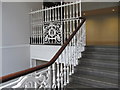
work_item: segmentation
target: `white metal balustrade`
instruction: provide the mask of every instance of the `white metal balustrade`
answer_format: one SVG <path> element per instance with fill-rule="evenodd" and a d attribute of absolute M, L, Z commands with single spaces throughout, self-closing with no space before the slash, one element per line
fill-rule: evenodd
<path fill-rule="evenodd" d="M 57 89 L 63 88 L 68 84 L 70 80 L 69 78 L 74 72 L 75 66 L 78 65 L 78 58 L 81 58 L 81 52 L 84 51 L 84 48 L 86 44 L 86 37 L 85 22 L 84 18 L 80 18 L 81 14 L 80 9 L 81 11 L 81 1 L 77 1 L 77 2 L 68 3 L 66 4 L 49 8 L 41 9 L 43 10 L 34 11 L 30 13 L 32 18 L 31 29 L 32 29 L 31 34 L 31 44 L 63 44 L 59 50 L 51 60 L 47 64 L 31 68 L 32 71 L 30 71 L 30 69 L 15 74 L 17 78 L 17 76 L 21 76 L 19 79 L 7 84 L 2 83 L 0 87 L 0 89 L 5 88 L 25 88 L 50 89 L 59 88 Z M 26 72 L 32 72 L 30 73 L 26 75 Z M 44 17 L 46 18 L 41 18 L 41 14 Z M 42 69 L 37 69 L 40 67 L 42 67 Z M 19 74 L 23 72 L 25 73 L 23 74 Z M 33 69 L 34 70 L 36 71 L 33 72 Z M 55 30 L 57 29 L 58 31 Z M 10 76 L 9 74 L 8 77 Z M 63 12 L 64 10 L 64 14 Z"/>
<path fill-rule="evenodd" d="M 0 88 L 6 88 L 10 86 L 12 87 L 10 88 L 47 88 L 45 89 L 50 88 L 62 88 L 68 84 L 69 82 L 69 78 L 73 73 L 74 75 L 74 69 L 77 64 L 78 66 L 78 58 L 81 57 L 81 48 L 85 46 L 84 38 L 80 37 L 83 36 L 84 36 L 85 33 L 82 33 L 82 35 L 79 35 L 80 32 L 84 30 L 83 26 L 81 29 L 82 30 L 79 30 L 69 43 L 60 55 L 58 59 L 53 64 L 47 68 L 40 70 L 34 72 L 28 75 L 22 76 L 18 81 L 14 81 L 14 82 L 8 84 L 1 87 Z"/>
<path fill-rule="evenodd" d="M 43 6 L 42 9 L 42 10 L 33 11 L 30 13 L 31 17 L 31 31 L 30 44 L 36 45 L 37 44 L 62 44 L 66 41 L 69 36 L 73 31 L 71 30 L 74 30 L 79 22 L 81 22 L 77 19 L 80 17 L 81 17 L 81 4 L 80 2 L 82 1 L 75 1 L 77 2 L 67 3 L 62 3 L 61 1 L 61 5 L 53 7 L 49 7 L 49 8 Z M 72 25 L 74 26 L 70 28 L 71 25 Z"/>

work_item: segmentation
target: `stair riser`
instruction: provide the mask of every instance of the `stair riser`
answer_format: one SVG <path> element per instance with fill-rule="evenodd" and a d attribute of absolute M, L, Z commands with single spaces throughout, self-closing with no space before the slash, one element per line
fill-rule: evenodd
<path fill-rule="evenodd" d="M 107 47 L 109 46 L 105 47 L 107 46 L 97 47 L 99 46 L 95 47 L 97 46 L 91 46 L 93 47 L 89 46 L 87 47 L 86 45 L 85 50 L 89 50 L 102 51 L 107 51 L 105 50 L 110 51 L 118 51 L 120 49 L 117 47 Z"/>
<path fill-rule="evenodd" d="M 110 59 L 106 60 L 100 60 L 102 59 L 99 60 L 95 59 L 91 59 L 81 58 L 83 59 L 79 59 L 79 61 L 80 65 L 83 61 L 84 63 L 88 63 L 92 64 L 90 63 L 97 64 L 111 64 L 113 66 L 118 66 L 118 61 L 116 60 L 108 60 Z M 110 68 L 112 68 L 111 66 Z"/>
<path fill-rule="evenodd" d="M 88 62 L 93 63 L 91 62 L 96 63 L 104 63 L 113 64 L 117 65 L 118 64 L 118 60 L 111 60 L 107 59 L 109 60 L 105 60 L 99 59 L 100 60 L 94 59 L 89 59 L 83 58 L 78 60 L 80 61 L 78 62 Z"/>
<path fill-rule="evenodd" d="M 85 51 L 86 51 L 90 52 L 88 51 L 93 52 L 102 52 L 105 53 L 103 52 L 108 53 L 116 53 L 120 50 L 114 49 L 97 49 L 99 48 L 94 49 L 86 48 Z"/>
<path fill-rule="evenodd" d="M 102 72 L 89 70 L 81 69 L 74 71 L 78 73 L 79 76 L 79 74 L 92 75 L 104 77 L 118 80 L 118 74 L 110 73 Z"/>
<path fill-rule="evenodd" d="M 86 79 L 81 77 L 79 78 L 79 83 L 84 85 L 88 85 L 92 87 L 96 87 L 96 88 L 117 88 L 118 86 L 114 84 L 108 84 L 108 83 L 104 83 L 104 82 L 98 82 L 98 81 L 95 81 L 96 80 L 93 81 L 88 79 Z M 75 78 L 74 79 L 75 79 Z M 76 78 L 77 79 L 77 78 Z M 75 80 L 74 81 L 75 81 Z"/>
<path fill-rule="evenodd" d="M 107 59 L 114 60 L 118 60 L 118 56 L 110 55 L 105 55 L 93 54 L 82 54 L 83 59 L 84 58 L 93 59 L 98 59 L 109 60 Z"/>
<path fill-rule="evenodd" d="M 87 51 L 89 50 L 85 51 L 84 50 L 83 54 L 93 54 L 106 55 L 118 55 L 118 52 L 104 52 L 100 51 L 102 52 L 94 51 Z"/>
<path fill-rule="evenodd" d="M 71 87 L 71 90 L 75 89 L 73 90 L 79 90 L 81 88 L 91 88 L 93 87 L 89 87 L 84 85 L 78 85 L 80 86 L 76 85 L 80 83 L 69 82 L 72 84 L 69 84 L 65 87 L 69 90 Z M 65 88 L 65 90 L 66 90 L 66 89 Z"/>
<path fill-rule="evenodd" d="M 83 81 L 81 80 L 80 84 L 89 85 L 92 87 L 97 88 L 117 88 L 117 86 L 115 85 L 106 85 L 102 83 L 98 83 L 94 82 L 91 83 L 91 81 L 84 81 L 86 80 Z"/>
<path fill-rule="evenodd" d="M 114 64 L 101 63 L 97 62 L 99 63 L 95 62 L 81 62 L 81 65 L 84 66 L 84 65 L 87 66 L 96 66 L 109 68 L 118 69 L 118 65 Z"/>

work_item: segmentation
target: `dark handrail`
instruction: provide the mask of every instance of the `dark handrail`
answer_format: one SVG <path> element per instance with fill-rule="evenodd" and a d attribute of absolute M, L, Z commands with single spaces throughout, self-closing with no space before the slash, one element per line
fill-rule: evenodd
<path fill-rule="evenodd" d="M 83 20 L 81 22 L 75 30 L 70 36 L 67 40 L 58 51 L 54 56 L 48 63 L 41 65 L 31 68 L 25 70 L 10 74 L 0 77 L 0 83 L 4 83 L 5 82 L 19 77 L 25 75 L 36 71 L 41 69 L 46 68 L 53 64 L 57 59 L 63 51 L 65 48 L 69 43 L 77 32 L 83 24 L 84 23 L 86 19 L 83 17 L 78 18 Z"/>

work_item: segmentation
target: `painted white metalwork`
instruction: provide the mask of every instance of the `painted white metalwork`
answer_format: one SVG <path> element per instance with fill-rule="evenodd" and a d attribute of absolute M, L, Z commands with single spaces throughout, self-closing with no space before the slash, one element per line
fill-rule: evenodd
<path fill-rule="evenodd" d="M 86 44 L 86 38 L 85 23 L 84 23 L 80 30 L 79 30 L 69 43 L 56 61 L 55 63 L 54 63 L 49 67 L 43 70 L 39 70 L 28 75 L 23 76 L 19 78 L 19 79 L 7 84 L 1 86 L 0 89 L 5 88 L 40 88 L 40 89 L 44 88 L 44 89 L 48 88 L 53 89 L 58 88 L 62 88 L 68 84 L 69 82 L 69 77 L 74 73 L 74 69 L 77 64 L 78 66 L 78 58 L 82 57 L 81 56 L 81 52 L 83 51 Z M 46 41 L 48 41 L 51 39 L 55 39 L 57 40 L 57 41 L 52 41 L 48 42 L 54 44 L 58 44 L 58 41 L 60 45 L 61 43 L 61 31 L 59 30 L 64 30 L 63 37 L 64 42 L 66 41 L 79 24 L 80 22 L 80 20 L 76 19 L 76 18 L 80 17 L 81 13 L 79 10 L 81 6 L 80 2 L 74 2 L 76 3 L 71 3 L 59 6 L 48 8 L 42 9 L 44 10 L 40 10 L 33 12 L 31 12 L 32 22 L 31 40 L 32 44 L 46 44 Z M 45 17 L 44 20 L 45 21 L 39 21 L 42 20 L 41 15 Z M 60 12 L 61 12 L 64 11 L 65 13 L 60 16 Z M 64 18 L 61 16 L 64 15 Z M 43 31 L 44 29 L 44 33 Z M 44 39 L 44 43 L 43 41 Z M 71 19 L 72 18 L 74 19 Z M 60 21 L 57 21 L 58 20 Z"/>
<path fill-rule="evenodd" d="M 69 6 L 79 3 L 81 3 L 81 0 L 76 1 L 78 0 L 74 0 L 74 2 L 69 3 L 69 2 L 62 5 L 53 7 L 47 8 L 40 10 L 33 11 L 28 14 L 34 14 L 40 12 L 46 11 L 47 10 L 51 10 L 57 8 L 66 7 L 64 6 Z"/>
<path fill-rule="evenodd" d="M 69 60 L 70 70 L 69 68 L 70 72 L 69 75 L 72 75 L 72 53 L 69 53 Z M 70 20 L 70 36 L 72 33 L 72 20 Z M 70 9 L 69 13 L 70 11 L 70 18 L 72 18 L 72 6 L 70 5 L 69 9 Z M 72 44 L 72 40 L 69 44 L 69 52 L 72 52 L 72 48 L 71 50 Z"/>
<path fill-rule="evenodd" d="M 35 73 L 31 73 L 31 74 L 20 77 L 21 78 L 16 81 L 14 81 L 6 85 L 1 86 L 0 89 L 1 90 L 3 88 L 50 88 L 51 86 L 51 85 L 50 81 L 51 83 L 50 79 L 51 81 L 50 77 L 51 79 L 50 74 L 50 70 L 48 69 L 44 69 L 46 70 L 36 71 Z"/>
<path fill-rule="evenodd" d="M 69 65 L 70 67 L 69 55 L 70 51 L 69 53 L 69 43 L 68 46 L 66 48 L 66 52 L 67 62 L 67 66 L 66 64 L 67 68 L 67 76 L 66 74 L 67 81 L 67 85 L 69 82 L 69 67 L 70 69 Z"/>
<path fill-rule="evenodd" d="M 54 88 L 52 89 L 57 88 L 62 88 L 68 84 L 69 83 L 69 79 L 70 75 L 72 75 L 74 73 L 74 69 L 76 65 L 77 65 L 75 61 L 77 60 L 78 62 L 79 54 L 81 54 L 81 51 L 78 52 L 77 50 L 81 45 L 81 47 L 85 46 L 85 26 L 83 27 L 81 28 L 83 29 L 81 29 L 83 33 L 82 34 L 81 38 L 79 38 L 79 32 L 77 32 L 77 33 L 67 46 L 57 60 L 53 65 L 44 70 L 37 71 L 28 75 L 27 75 L 20 77 L 20 79 L 16 81 L 10 83 L 6 85 L 1 86 L 0 89 L 3 88 L 11 88 L 9 87 L 14 88 Z M 76 37 L 76 42 L 75 40 Z"/>
<path fill-rule="evenodd" d="M 44 30 L 43 28 L 44 32 L 44 44 L 61 44 L 61 24 L 58 22 L 52 22 L 48 23 L 45 23 L 44 26 Z"/>
<path fill-rule="evenodd" d="M 56 88 L 56 78 L 55 74 L 56 76 L 55 71 L 55 62 L 52 66 L 53 72 L 53 79 L 52 77 L 53 81 L 52 88 Z"/>
<path fill-rule="evenodd" d="M 67 68 L 66 68 L 67 55 L 66 54 L 67 52 L 66 52 L 66 49 L 63 51 L 63 60 L 64 60 L 64 63 L 63 64 L 64 64 L 64 68 L 63 69 L 64 69 L 64 86 L 66 86 L 67 83 L 67 81 L 66 82 Z M 67 47 L 66 47 L 67 48 Z"/>
<path fill-rule="evenodd" d="M 60 64 L 59 66 L 60 62 L 58 57 L 57 64 L 57 85 L 59 89 L 60 87 Z"/>
<path fill-rule="evenodd" d="M 45 7 L 41 10 L 33 11 L 32 10 L 30 14 L 31 16 L 31 34 L 32 34 L 30 39 L 30 43 L 34 45 L 35 44 L 63 44 L 69 36 L 70 35 L 69 24 L 70 22 L 74 22 L 76 20 L 80 17 L 80 14 L 78 13 L 81 13 L 80 11 L 78 12 L 78 7 L 80 7 L 82 6 L 79 6 L 81 1 L 82 0 L 76 0 L 75 2 L 69 3 L 65 3 L 63 4 L 61 0 L 61 5 L 52 7 L 49 8 Z M 77 13 L 77 15 L 79 14 L 79 16 L 75 16 Z M 76 8 L 74 7 L 77 6 Z M 72 9 L 73 7 L 73 10 L 70 9 Z M 71 7 L 72 5 L 72 8 Z"/>
<path fill-rule="evenodd" d="M 63 80 L 63 63 L 59 64 L 61 65 L 60 68 L 60 76 L 61 80 L 60 78 L 61 85 L 61 88 L 63 88 L 63 83 L 64 85 Z M 61 61 L 62 63 L 63 55 L 63 54 L 61 54 L 60 58 L 61 56 Z"/>

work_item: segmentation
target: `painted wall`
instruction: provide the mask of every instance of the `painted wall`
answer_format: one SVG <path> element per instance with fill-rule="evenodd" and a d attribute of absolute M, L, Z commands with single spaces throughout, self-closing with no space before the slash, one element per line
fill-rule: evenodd
<path fill-rule="evenodd" d="M 31 62 L 31 67 L 38 65 L 40 65 L 47 62 L 44 61 L 50 61 L 60 48 L 62 46 L 60 45 L 55 46 L 57 45 L 30 45 L 30 57 L 32 61 Z M 42 62 L 43 61 L 45 62 Z"/>
<path fill-rule="evenodd" d="M 2 8 L 3 12 L 2 27 L 3 27 L 2 31 L 2 50 L 3 48 L 2 55 L 3 59 L 2 60 L 2 75 L 6 75 L 14 72 L 29 68 L 30 66 L 30 48 L 29 44 L 30 30 L 30 18 L 28 14 L 29 13 L 31 9 L 36 10 L 41 8 L 42 7 L 42 3 L 24 2 L 3 2 L 3 6 Z"/>
<path fill-rule="evenodd" d="M 87 26 L 87 45 L 111 45 L 115 46 L 113 45 L 118 45 L 118 15 L 116 14 L 108 14 L 106 15 L 101 15 L 91 16 L 87 17 L 86 28 Z"/>
<path fill-rule="evenodd" d="M 2 47 L 1 49 L 2 45 L 2 4 L 0 0 L 0 77 L 2 74 Z"/>
<path fill-rule="evenodd" d="M 31 50 L 30 55 L 31 55 L 31 59 L 36 59 L 46 61 L 50 61 L 60 48 L 62 46 L 60 45 L 61 46 L 57 45 L 58 46 L 52 45 L 31 45 L 30 48 L 30 52 Z"/>
<path fill-rule="evenodd" d="M 87 30 L 87 45 L 117 45 L 118 43 L 118 14 L 116 13 L 112 13 L 114 14 L 106 14 L 98 15 L 88 16 L 86 17 L 87 19 L 86 25 L 87 27 L 86 26 Z M 117 2 L 83 2 L 82 5 L 82 11 L 94 10 L 98 9 L 111 7 L 118 6 L 119 3 Z"/>

